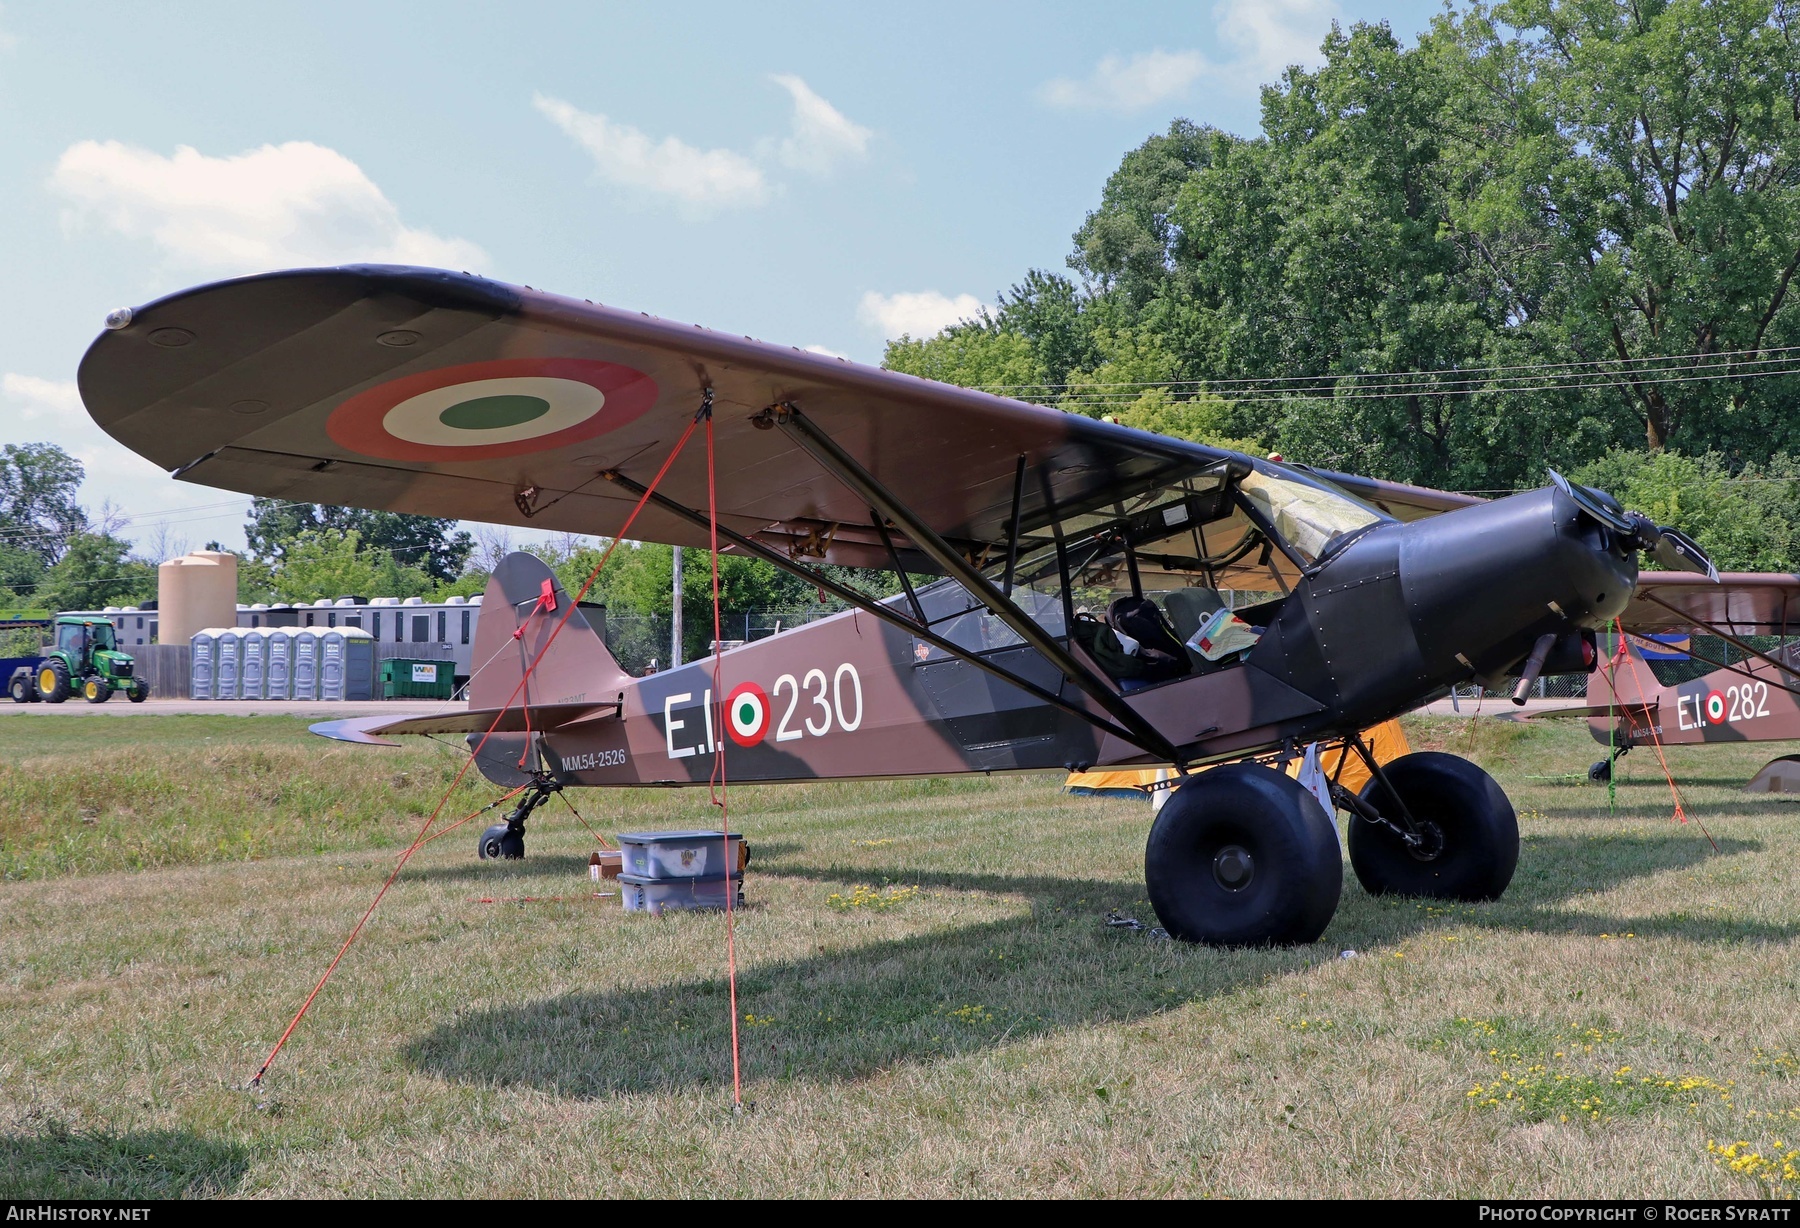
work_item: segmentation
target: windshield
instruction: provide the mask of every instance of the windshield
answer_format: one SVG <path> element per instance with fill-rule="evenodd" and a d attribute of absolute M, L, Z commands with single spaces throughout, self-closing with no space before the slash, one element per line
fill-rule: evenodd
<path fill-rule="evenodd" d="M 115 648 L 114 629 L 110 623 L 90 624 L 91 644 L 94 649 L 111 650 Z"/>
<path fill-rule="evenodd" d="M 1351 534 L 1388 519 L 1384 514 L 1344 493 L 1318 485 L 1294 475 L 1261 467 L 1241 480 L 1238 487 L 1286 544 L 1310 563 L 1317 562 L 1349 539 Z"/>

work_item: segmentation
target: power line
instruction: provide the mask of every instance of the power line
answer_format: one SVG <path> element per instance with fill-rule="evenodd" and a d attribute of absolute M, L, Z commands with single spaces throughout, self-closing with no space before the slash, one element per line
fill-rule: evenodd
<path fill-rule="evenodd" d="M 1454 367 L 1431 370 L 1400 370 L 1285 377 L 1232 377 L 1207 380 L 1129 381 L 1115 384 L 1079 383 L 991 384 L 972 386 L 985 391 L 1003 392 L 1094 387 L 1140 388 L 1221 387 L 1248 385 L 1329 387 L 1345 380 L 1433 380 L 1447 375 L 1471 380 L 1507 372 L 1529 372 L 1532 376 L 1500 378 L 1535 378 L 1559 371 L 1582 372 L 1593 368 L 1610 367 L 1622 373 L 1637 370 L 1655 371 L 1658 365 L 1694 360 L 1693 365 L 1742 358 L 1747 365 L 1776 360 L 1756 356 L 1800 353 L 1800 346 L 1781 346 L 1750 350 L 1697 352 L 1630 359 L 1617 358 L 1472 367 Z"/>

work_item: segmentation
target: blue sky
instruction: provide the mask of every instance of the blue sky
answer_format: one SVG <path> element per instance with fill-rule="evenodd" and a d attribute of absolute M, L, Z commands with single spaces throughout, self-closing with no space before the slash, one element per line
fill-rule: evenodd
<path fill-rule="evenodd" d="M 142 545 L 242 544 L 243 499 L 174 481 L 110 442 L 87 419 L 74 391 L 75 367 L 107 311 L 202 282 L 262 269 L 371 259 L 438 264 L 874 363 L 890 335 L 929 332 L 991 298 L 1033 265 L 1060 268 L 1076 229 L 1125 151 L 1178 115 L 1245 133 L 1256 130 L 1258 87 L 1289 63 L 1310 61 L 1331 21 L 1386 20 L 1409 41 L 1440 7 L 1425 0 L 1222 0 L 1192 4 L 639 5 L 567 4 L 27 4 L 0 7 L 0 248 L 10 304 L 0 331 L 0 443 L 54 440 L 89 465 L 84 502 L 113 501 Z"/>

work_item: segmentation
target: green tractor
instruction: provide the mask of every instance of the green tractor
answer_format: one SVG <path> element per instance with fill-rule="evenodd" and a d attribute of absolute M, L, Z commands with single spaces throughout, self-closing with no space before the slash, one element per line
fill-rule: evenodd
<path fill-rule="evenodd" d="M 17 703 L 42 701 L 59 704 L 78 691 L 89 703 L 105 703 L 115 690 L 123 690 L 132 704 L 142 702 L 149 697 L 149 684 L 134 676 L 135 662 L 131 656 L 117 649 L 113 625 L 107 619 L 64 616 L 54 620 L 55 639 L 36 666 L 17 667 L 9 682 L 9 695 Z"/>

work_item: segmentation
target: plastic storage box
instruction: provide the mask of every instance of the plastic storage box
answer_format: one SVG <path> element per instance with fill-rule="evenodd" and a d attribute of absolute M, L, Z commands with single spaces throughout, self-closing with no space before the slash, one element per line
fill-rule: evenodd
<path fill-rule="evenodd" d="M 733 908 L 743 907 L 742 874 L 734 875 L 729 882 L 723 877 L 672 879 L 647 877 L 623 872 L 617 879 L 624 911 L 657 914 L 667 910 L 723 910 L 726 906 L 728 889 L 736 893 L 732 901 Z"/>
<path fill-rule="evenodd" d="M 689 879 L 705 876 L 718 877 L 725 871 L 721 861 L 725 854 L 723 833 L 716 831 L 690 830 L 623 834 L 618 837 L 622 853 L 623 874 L 662 880 Z M 743 839 L 740 832 L 730 836 L 731 852 L 728 861 L 734 873 L 743 870 Z"/>

